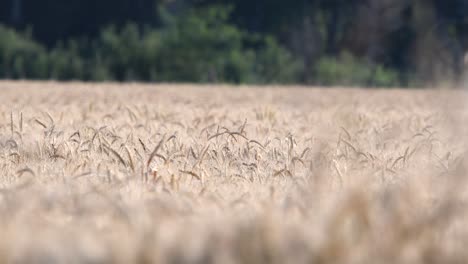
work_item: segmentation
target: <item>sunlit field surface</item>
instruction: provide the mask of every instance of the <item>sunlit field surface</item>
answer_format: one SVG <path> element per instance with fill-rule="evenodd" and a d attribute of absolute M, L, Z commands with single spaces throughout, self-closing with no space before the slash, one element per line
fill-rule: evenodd
<path fill-rule="evenodd" d="M 381 90 L 333 88 L 193 86 L 189 85 L 79 84 L 16 82 L 0 82 L 0 263 L 314 263 L 464 263 L 468 261 L 467 190 L 465 158 L 468 112 L 464 106 L 468 98 L 464 91 L 444 90 Z"/>

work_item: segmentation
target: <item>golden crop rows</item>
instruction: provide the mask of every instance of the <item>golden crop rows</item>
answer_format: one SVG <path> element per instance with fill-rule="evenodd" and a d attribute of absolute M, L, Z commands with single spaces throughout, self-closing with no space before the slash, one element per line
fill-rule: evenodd
<path fill-rule="evenodd" d="M 463 263 L 467 261 L 466 194 L 464 156 L 468 118 L 464 103 L 468 98 L 463 91 L 433 90 L 377 90 L 367 89 L 284 87 L 240 87 L 218 86 L 14 82 L 0 81 L 0 263 Z"/>

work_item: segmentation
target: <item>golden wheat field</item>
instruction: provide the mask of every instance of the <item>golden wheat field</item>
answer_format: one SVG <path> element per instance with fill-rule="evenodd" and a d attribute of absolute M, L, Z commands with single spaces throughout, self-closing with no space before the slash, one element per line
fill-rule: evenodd
<path fill-rule="evenodd" d="M 464 106 L 468 96 L 461 90 L 389 90 L 288 87 L 239 87 L 217 86 L 13 82 L 0 82 L 0 263 L 347 263 L 468 263 L 467 188 L 464 156 L 467 144 L 468 111 Z"/>

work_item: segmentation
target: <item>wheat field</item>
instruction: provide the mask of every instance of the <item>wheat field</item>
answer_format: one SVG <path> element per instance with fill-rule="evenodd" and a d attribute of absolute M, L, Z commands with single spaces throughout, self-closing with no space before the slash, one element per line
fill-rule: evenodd
<path fill-rule="evenodd" d="M 465 159 L 468 112 L 464 105 L 468 98 L 464 91 L 448 90 L 387 90 L 305 87 L 250 87 L 166 85 L 55 83 L 2 81 L 0 85 L 0 263 L 346 263 L 468 263 L 468 253 L 465 249 L 468 242 Z"/>

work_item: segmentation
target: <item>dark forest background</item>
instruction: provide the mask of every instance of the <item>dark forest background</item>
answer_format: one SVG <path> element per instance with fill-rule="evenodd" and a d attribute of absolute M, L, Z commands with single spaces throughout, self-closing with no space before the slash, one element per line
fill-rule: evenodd
<path fill-rule="evenodd" d="M 465 53 L 468 49 L 468 0 L 212 0 L 0 0 L 0 78 L 17 79 L 45 79 L 99 81 L 105 80 L 171 82 L 288 83 L 326 85 L 351 85 L 384 87 L 399 86 L 426 86 L 444 83 L 458 84 L 464 81 Z"/>

